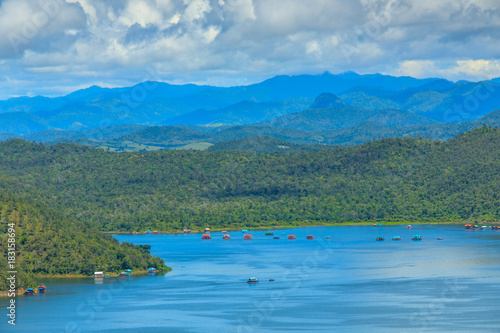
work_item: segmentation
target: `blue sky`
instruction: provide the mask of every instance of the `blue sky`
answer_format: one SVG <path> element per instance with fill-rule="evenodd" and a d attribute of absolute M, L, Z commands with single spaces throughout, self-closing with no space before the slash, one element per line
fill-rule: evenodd
<path fill-rule="evenodd" d="M 351 70 L 360 73 L 380 73 L 421 77 L 442 77 L 455 81 L 462 79 L 477 81 L 500 77 L 500 1 L 493 0 L 247 0 L 2 0 L 0 4 L 0 68 L 0 99 L 23 95 L 61 95 L 95 84 L 108 87 L 127 86 L 146 80 L 155 80 L 173 83 L 193 83 L 225 86 L 255 83 L 275 75 L 318 74 L 326 71 L 337 73 Z"/>

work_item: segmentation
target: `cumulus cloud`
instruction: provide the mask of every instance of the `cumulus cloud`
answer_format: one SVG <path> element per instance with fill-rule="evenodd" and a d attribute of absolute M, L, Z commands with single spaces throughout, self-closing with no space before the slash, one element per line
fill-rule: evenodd
<path fill-rule="evenodd" d="M 62 94 L 61 87 L 77 87 L 106 81 L 109 85 L 132 84 L 143 79 L 146 66 L 155 67 L 158 78 L 172 82 L 191 82 L 230 85 L 256 81 L 278 74 L 316 73 L 325 71 L 338 72 L 349 70 L 361 72 L 379 72 L 420 77 L 441 76 L 451 79 L 482 79 L 500 75 L 498 61 L 500 54 L 500 13 L 497 0 L 286 0 L 4 0 L 0 4 L 0 64 L 5 81 L 17 84 L 0 83 L 4 96 L 37 93 L 37 83 L 43 80 L 49 90 L 54 87 L 52 94 Z"/>

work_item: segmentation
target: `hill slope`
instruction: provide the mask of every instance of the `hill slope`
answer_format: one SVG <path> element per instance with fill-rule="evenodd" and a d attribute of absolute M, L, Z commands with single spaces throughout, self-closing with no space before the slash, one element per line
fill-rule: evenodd
<path fill-rule="evenodd" d="M 7 195 L 1 191 L 0 196 L 0 247 L 7 249 L 9 224 L 15 224 L 16 254 L 16 269 L 18 273 L 18 279 L 17 288 L 36 287 L 37 275 L 80 275 L 91 276 L 96 271 L 116 272 L 128 268 L 139 270 L 146 270 L 151 267 L 167 270 L 162 259 L 150 256 L 148 247 L 125 244 L 120 245 L 118 241 L 92 228 L 87 227 L 84 223 L 72 221 L 65 218 L 59 213 L 41 205 Z M 0 291 L 8 290 L 6 277 L 7 257 L 5 251 L 0 251 Z M 0 178 L 0 186 L 5 186 L 5 179 Z"/>
<path fill-rule="evenodd" d="M 130 230 L 143 231 L 148 228 L 174 231 L 189 227 L 199 230 L 207 226 L 226 228 L 252 227 L 278 225 L 326 224 L 336 222 L 389 221 L 407 222 L 474 221 L 495 221 L 500 219 L 500 136 L 500 128 L 481 127 L 447 142 L 429 141 L 422 139 L 384 139 L 352 147 L 286 154 L 258 154 L 247 152 L 210 152 L 168 151 L 113 154 L 97 149 L 72 145 L 46 146 L 21 141 L 16 139 L 0 144 L 0 173 L 5 177 L 0 184 L 6 189 L 42 202 L 60 211 L 68 218 L 76 219 L 103 230 Z"/>

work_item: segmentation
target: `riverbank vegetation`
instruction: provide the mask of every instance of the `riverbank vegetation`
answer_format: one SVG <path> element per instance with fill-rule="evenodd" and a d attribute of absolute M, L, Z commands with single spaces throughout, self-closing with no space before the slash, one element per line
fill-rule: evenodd
<path fill-rule="evenodd" d="M 7 271 L 17 271 L 15 284 L 18 289 L 36 286 L 42 276 L 92 276 L 95 271 L 117 272 L 129 268 L 141 271 L 154 267 L 164 271 L 169 270 L 162 259 L 154 257 L 149 254 L 150 246 L 138 246 L 125 242 L 121 244 L 115 239 L 83 223 L 66 218 L 62 214 L 43 205 L 0 193 L 0 264 L 0 291 L 8 290 Z M 7 255 L 8 233 L 9 224 L 15 224 L 15 269 L 9 269 Z"/>

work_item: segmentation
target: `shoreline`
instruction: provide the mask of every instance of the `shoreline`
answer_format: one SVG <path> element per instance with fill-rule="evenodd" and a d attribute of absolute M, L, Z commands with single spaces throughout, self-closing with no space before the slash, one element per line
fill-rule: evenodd
<path fill-rule="evenodd" d="M 246 227 L 242 226 L 241 228 L 211 228 L 210 233 L 214 232 L 229 231 L 233 232 L 237 231 L 241 231 L 241 229 L 258 230 L 265 230 L 286 229 L 310 227 L 319 227 L 342 226 L 372 226 L 378 223 L 383 223 L 384 226 L 389 225 L 389 226 L 398 225 L 449 225 L 472 224 L 500 225 L 500 221 L 492 222 L 480 222 L 458 221 L 430 222 L 379 222 L 356 222 L 332 223 L 317 225 L 311 225 L 307 224 L 299 225 L 282 225 L 259 227 Z M 174 235 L 185 234 L 200 234 L 205 233 L 203 229 L 191 229 L 191 233 L 185 233 L 182 231 L 177 230 L 173 231 L 160 231 L 156 234 L 146 234 L 145 232 L 133 231 L 103 231 L 103 233 L 113 235 L 150 235 L 152 236 L 160 234 Z"/>
<path fill-rule="evenodd" d="M 36 279 L 65 279 L 69 280 L 74 279 L 80 279 L 84 278 L 89 279 L 95 279 L 94 275 L 90 276 L 73 274 L 58 275 L 36 275 Z M 144 276 L 149 274 L 149 270 L 144 270 L 140 271 L 133 271 L 131 276 Z M 173 270 L 169 266 L 166 270 L 158 271 L 154 274 L 159 275 L 166 274 Z M 27 288 L 20 288 L 16 290 L 16 296 L 23 296 Z M 9 291 L 0 291 L 0 298 L 8 298 Z M 107 273 L 111 278 L 115 278 L 120 277 L 118 273 Z M 104 280 L 107 278 L 101 278 Z M 122 277 L 125 278 L 127 277 Z"/>

